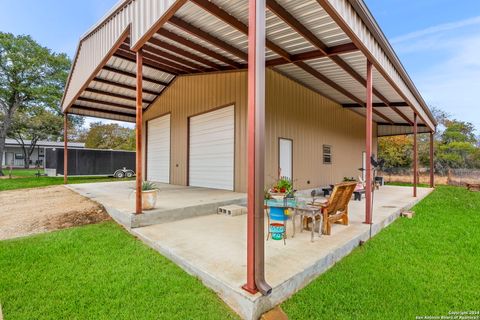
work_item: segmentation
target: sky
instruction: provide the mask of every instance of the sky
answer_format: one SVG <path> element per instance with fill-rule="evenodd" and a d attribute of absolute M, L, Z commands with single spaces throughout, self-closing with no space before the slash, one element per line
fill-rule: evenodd
<path fill-rule="evenodd" d="M 477 95 L 480 91 L 480 0 L 365 0 L 368 6 L 397 53 L 406 69 L 429 106 L 438 107 L 450 113 L 454 118 L 474 123 L 480 133 L 480 104 Z M 117 0 L 0 0 L 0 31 L 18 34 L 28 34 L 41 44 L 57 52 L 64 52 L 73 58 L 79 38 L 112 7 L 116 4 Z"/>

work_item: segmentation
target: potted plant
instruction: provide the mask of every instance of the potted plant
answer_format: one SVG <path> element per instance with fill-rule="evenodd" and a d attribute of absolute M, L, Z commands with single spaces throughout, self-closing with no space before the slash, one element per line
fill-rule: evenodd
<path fill-rule="evenodd" d="M 142 208 L 145 210 L 150 210 L 154 208 L 156 204 L 158 192 L 158 188 L 156 184 L 152 182 L 148 181 L 144 181 L 142 184 Z"/>
<path fill-rule="evenodd" d="M 274 186 L 271 188 L 270 193 L 272 198 L 277 199 L 282 199 L 288 197 L 293 197 L 294 195 L 293 184 L 291 180 L 289 178 L 285 177 L 280 177 Z"/>

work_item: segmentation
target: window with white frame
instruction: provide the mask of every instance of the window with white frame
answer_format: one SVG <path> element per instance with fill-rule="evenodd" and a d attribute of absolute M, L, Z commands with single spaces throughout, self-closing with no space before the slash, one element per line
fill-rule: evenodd
<path fill-rule="evenodd" d="M 329 145 L 323 145 L 323 163 L 326 164 L 331 164 L 332 162 L 332 147 Z"/>

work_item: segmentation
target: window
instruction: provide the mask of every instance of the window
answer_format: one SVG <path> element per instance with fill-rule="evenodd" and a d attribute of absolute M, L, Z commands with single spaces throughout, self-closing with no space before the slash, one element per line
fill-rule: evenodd
<path fill-rule="evenodd" d="M 24 158 L 23 154 L 19 153 L 15 153 L 15 159 L 18 160 L 23 160 Z"/>
<path fill-rule="evenodd" d="M 331 164 L 332 162 L 332 154 L 331 150 L 333 148 L 329 145 L 323 145 L 323 163 L 326 164 Z"/>

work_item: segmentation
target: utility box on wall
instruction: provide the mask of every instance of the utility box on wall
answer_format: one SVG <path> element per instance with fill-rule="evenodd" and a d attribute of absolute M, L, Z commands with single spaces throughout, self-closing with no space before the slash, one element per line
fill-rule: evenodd
<path fill-rule="evenodd" d="M 112 176 L 117 170 L 125 168 L 129 170 L 135 170 L 135 152 L 131 151 L 103 150 L 95 149 L 68 149 L 68 176 L 90 176 L 101 175 Z M 64 175 L 64 148 L 45 148 L 45 173 L 50 176 Z"/>

